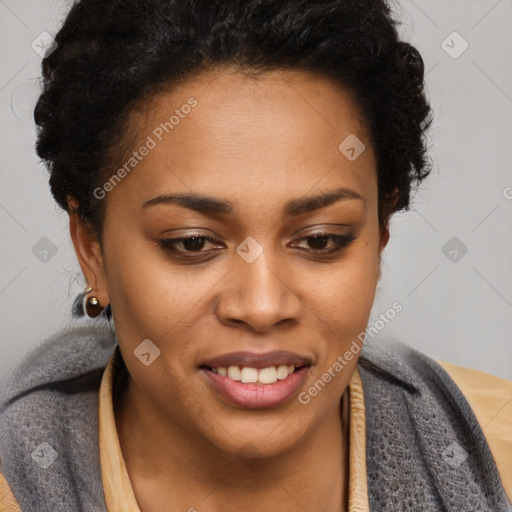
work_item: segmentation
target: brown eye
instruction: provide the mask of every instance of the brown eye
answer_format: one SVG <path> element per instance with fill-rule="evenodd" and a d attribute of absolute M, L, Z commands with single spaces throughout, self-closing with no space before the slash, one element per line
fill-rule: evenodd
<path fill-rule="evenodd" d="M 205 254 L 210 251 L 203 251 L 203 250 L 207 242 L 218 246 L 219 244 L 213 238 L 206 236 L 192 236 L 190 237 L 184 237 L 160 240 L 159 245 L 164 249 L 178 254 L 197 253 L 201 253 Z"/>
<path fill-rule="evenodd" d="M 182 240 L 183 247 L 188 251 L 197 251 L 201 250 L 204 246 L 205 245 L 205 241 L 204 237 L 191 237 L 193 238 L 189 238 Z"/>
<path fill-rule="evenodd" d="M 301 238 L 299 242 L 305 241 L 308 246 L 304 250 L 311 250 L 311 252 L 330 253 L 346 248 L 356 238 L 352 235 L 342 235 L 330 233 L 315 233 L 314 235 Z"/>

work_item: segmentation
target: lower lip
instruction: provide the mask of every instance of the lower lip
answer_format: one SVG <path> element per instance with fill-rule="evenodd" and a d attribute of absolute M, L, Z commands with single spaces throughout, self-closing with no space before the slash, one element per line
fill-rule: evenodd
<path fill-rule="evenodd" d="M 218 374 L 206 368 L 201 368 L 202 373 L 207 376 L 209 381 L 220 395 L 230 402 L 243 408 L 251 409 L 255 409 L 276 407 L 282 404 L 291 398 L 297 391 L 305 380 L 309 367 L 305 366 L 298 369 L 287 377 L 272 384 L 243 383 Z"/>

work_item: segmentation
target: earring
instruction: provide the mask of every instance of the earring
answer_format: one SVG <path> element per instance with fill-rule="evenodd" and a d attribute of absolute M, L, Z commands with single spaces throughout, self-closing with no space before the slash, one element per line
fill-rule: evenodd
<path fill-rule="evenodd" d="M 101 305 L 97 297 L 93 296 L 89 297 L 86 296 L 94 289 L 92 287 L 88 287 L 84 292 L 83 305 L 83 310 L 88 317 L 92 318 L 96 318 L 104 309 Z"/>

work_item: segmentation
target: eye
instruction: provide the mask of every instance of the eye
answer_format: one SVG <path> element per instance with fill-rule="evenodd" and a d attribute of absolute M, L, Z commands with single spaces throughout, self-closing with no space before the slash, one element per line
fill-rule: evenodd
<path fill-rule="evenodd" d="M 208 236 L 204 235 L 195 235 L 187 237 L 182 237 L 171 239 L 165 239 L 158 242 L 162 248 L 170 252 L 187 257 L 187 253 L 194 257 L 194 253 L 204 255 L 213 251 L 203 251 L 206 244 L 211 244 L 219 247 L 219 242 Z"/>
<path fill-rule="evenodd" d="M 192 236 L 161 240 L 157 243 L 165 250 L 171 253 L 174 257 L 186 259 L 198 259 L 203 256 L 208 256 L 225 246 L 210 236 L 197 234 Z M 354 235 L 344 235 L 322 232 L 317 232 L 313 234 L 299 239 L 295 242 L 304 243 L 309 247 L 298 247 L 299 249 L 314 255 L 328 255 L 336 253 L 349 246 L 352 241 L 356 239 Z M 214 246 L 207 250 L 203 250 L 209 245 Z"/>
<path fill-rule="evenodd" d="M 339 251 L 349 246 L 355 238 L 353 235 L 344 235 L 322 232 L 318 232 L 311 235 L 299 239 L 298 242 L 305 242 L 310 246 L 303 249 L 313 253 L 322 254 L 320 253 L 329 254 Z"/>

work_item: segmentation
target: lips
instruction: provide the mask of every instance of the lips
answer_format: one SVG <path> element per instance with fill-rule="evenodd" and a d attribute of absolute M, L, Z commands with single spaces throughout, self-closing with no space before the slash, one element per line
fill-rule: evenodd
<path fill-rule="evenodd" d="M 204 362 L 199 368 L 213 390 L 230 403 L 246 409 L 256 409 L 276 407 L 288 401 L 298 390 L 304 381 L 312 362 L 310 358 L 286 351 L 273 351 L 259 354 L 252 352 L 236 352 L 212 358 Z"/>
<path fill-rule="evenodd" d="M 201 366 L 210 368 L 227 367 L 231 366 L 248 367 L 259 369 L 274 366 L 279 366 L 283 365 L 290 366 L 294 366 L 298 368 L 305 366 L 311 366 L 312 362 L 310 358 L 286 351 L 273 351 L 265 353 L 241 352 L 237 352 L 215 357 L 204 362 Z"/>

